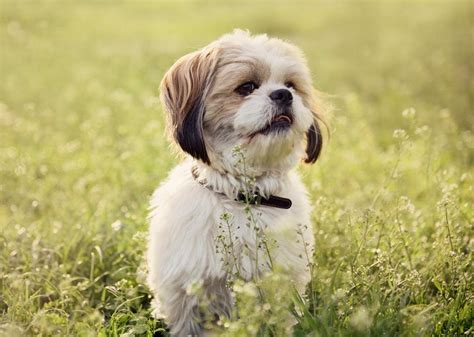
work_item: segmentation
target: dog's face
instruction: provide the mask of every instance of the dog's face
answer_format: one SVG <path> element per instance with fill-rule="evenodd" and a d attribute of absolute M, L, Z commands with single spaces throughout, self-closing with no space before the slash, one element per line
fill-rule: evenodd
<path fill-rule="evenodd" d="M 261 35 L 253 37 L 242 31 L 236 31 L 232 34 L 226 35 L 201 50 L 187 55 L 178 60 L 166 74 L 162 82 L 161 90 L 162 100 L 169 114 L 171 130 L 174 138 L 184 151 L 219 170 L 234 172 L 236 168 L 233 150 L 236 146 L 240 147 L 245 156 L 247 168 L 250 172 L 256 173 L 274 170 L 285 170 L 294 165 L 299 158 L 305 157 L 305 161 L 309 163 L 315 162 L 321 149 L 322 141 L 309 72 L 302 54 L 296 47 L 280 40 Z"/>

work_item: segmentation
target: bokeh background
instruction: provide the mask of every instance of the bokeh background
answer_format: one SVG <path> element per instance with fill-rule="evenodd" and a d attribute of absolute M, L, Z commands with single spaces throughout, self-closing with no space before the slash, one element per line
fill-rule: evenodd
<path fill-rule="evenodd" d="M 0 309 L 0 332 L 9 335 L 149 335 L 165 326 L 150 319 L 148 291 L 143 284 L 148 197 L 179 159 L 171 150 L 164 132 L 164 116 L 157 97 L 161 77 L 177 58 L 204 45 L 237 27 L 286 39 L 299 46 L 307 56 L 315 87 L 322 92 L 328 109 L 326 118 L 331 132 L 317 165 L 299 167 L 315 205 L 313 217 L 318 248 L 316 253 L 315 300 L 297 332 L 301 336 L 362 335 L 424 335 L 472 332 L 472 268 L 473 181 L 474 5 L 468 1 L 38 1 L 0 0 Z"/>

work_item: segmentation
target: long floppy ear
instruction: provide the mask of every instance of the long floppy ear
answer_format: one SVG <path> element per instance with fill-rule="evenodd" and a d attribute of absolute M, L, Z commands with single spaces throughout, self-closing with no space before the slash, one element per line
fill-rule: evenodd
<path fill-rule="evenodd" d="M 311 163 L 311 164 L 316 162 L 319 156 L 322 149 L 323 143 L 323 139 L 317 118 L 315 116 L 313 123 L 307 131 L 306 134 L 307 140 L 306 153 L 307 157 L 305 159 L 305 163 Z"/>
<path fill-rule="evenodd" d="M 183 150 L 195 158 L 199 159 L 208 164 L 211 164 L 206 149 L 203 133 L 203 116 L 205 111 L 204 106 L 205 99 L 210 89 L 217 66 L 218 58 L 218 50 L 215 48 L 208 48 L 184 56 L 177 61 L 168 71 L 165 75 L 161 83 L 161 100 L 169 115 L 172 136 Z"/>
<path fill-rule="evenodd" d="M 318 113 L 322 107 L 319 106 L 319 96 L 317 91 L 313 89 L 312 94 L 309 99 L 311 109 L 313 116 L 313 123 L 309 128 L 306 133 L 307 142 L 305 163 L 309 163 L 312 164 L 316 162 L 319 156 L 322 149 L 323 143 L 323 139 L 319 122 L 325 123 L 324 122 Z"/>

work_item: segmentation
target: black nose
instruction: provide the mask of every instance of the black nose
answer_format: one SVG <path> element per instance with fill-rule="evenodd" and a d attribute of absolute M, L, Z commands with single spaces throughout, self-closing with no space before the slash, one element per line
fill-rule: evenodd
<path fill-rule="evenodd" d="M 275 102 L 279 104 L 286 105 L 290 105 L 292 102 L 293 97 L 291 92 L 289 90 L 285 89 L 279 89 L 274 91 L 270 94 L 270 98 Z"/>

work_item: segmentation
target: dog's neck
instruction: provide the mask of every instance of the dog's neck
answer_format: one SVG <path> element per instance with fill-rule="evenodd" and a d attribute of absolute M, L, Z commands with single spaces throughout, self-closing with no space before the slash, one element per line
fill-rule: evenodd
<path fill-rule="evenodd" d="M 191 174 L 196 181 L 202 185 L 218 193 L 224 194 L 230 199 L 235 200 L 239 193 L 259 192 L 257 193 L 264 197 L 267 197 L 281 193 L 288 180 L 288 172 L 269 171 L 255 177 L 251 177 L 243 175 L 237 175 L 231 172 L 223 171 L 219 171 L 210 166 L 199 161 L 193 160 L 191 168 Z"/>

